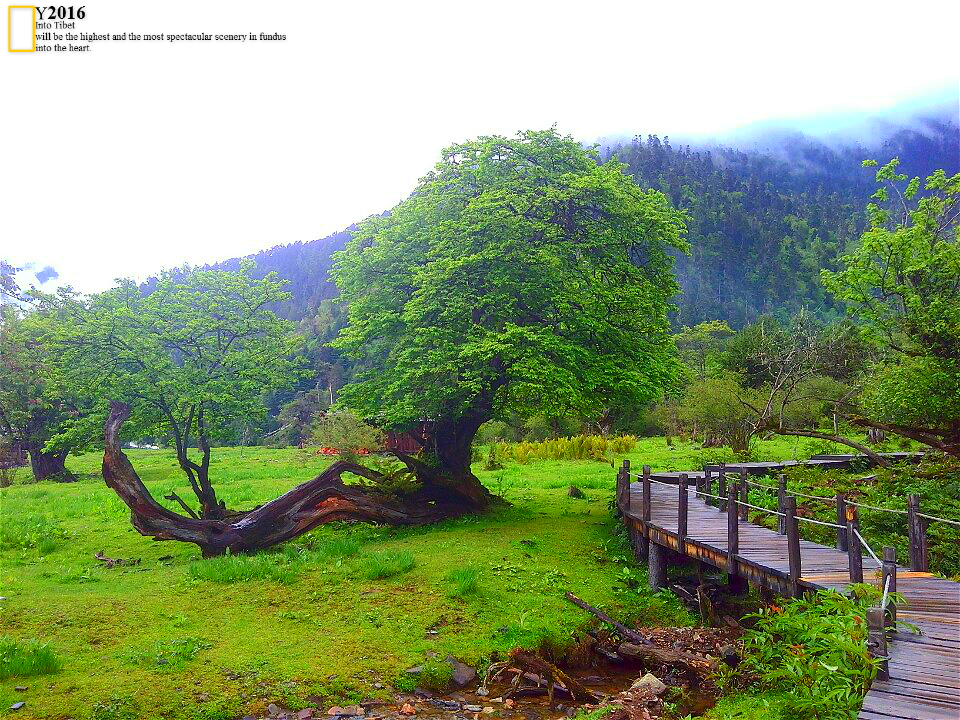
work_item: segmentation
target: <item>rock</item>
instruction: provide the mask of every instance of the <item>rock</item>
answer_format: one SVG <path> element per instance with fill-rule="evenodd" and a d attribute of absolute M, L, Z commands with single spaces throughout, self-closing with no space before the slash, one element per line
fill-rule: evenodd
<path fill-rule="evenodd" d="M 476 690 L 475 694 L 480 697 L 485 697 L 489 695 L 489 691 L 485 688 L 484 687 L 480 687 Z"/>
<path fill-rule="evenodd" d="M 485 714 L 492 714 L 496 711 L 495 710 L 492 706 L 484 706 L 481 711 Z"/>
<path fill-rule="evenodd" d="M 509 698 L 503 701 L 504 705 L 507 709 L 513 709 L 516 705 L 516 701 L 512 699 Z"/>
<path fill-rule="evenodd" d="M 481 705 L 468 704 L 463 705 L 463 710 L 469 712 L 477 713 L 482 712 L 483 708 Z"/>
<path fill-rule="evenodd" d="M 477 674 L 475 668 L 461 662 L 452 656 L 447 656 L 446 661 L 453 668 L 452 681 L 459 687 L 464 687 L 475 679 Z"/>
<path fill-rule="evenodd" d="M 365 711 L 362 706 L 358 705 L 351 705 L 342 708 L 340 713 L 337 713 L 342 716 L 354 717 L 361 716 L 365 715 Z"/>
<path fill-rule="evenodd" d="M 412 675 L 420 675 L 423 671 L 423 665 L 419 665 L 410 668 L 406 670 L 406 673 Z"/>
<path fill-rule="evenodd" d="M 295 716 L 297 720 L 308 720 L 314 717 L 314 710 L 311 708 L 305 708 L 298 711 Z"/>
<path fill-rule="evenodd" d="M 23 701 L 19 701 L 12 704 L 9 708 L 9 710 L 13 710 L 12 711 L 21 709 L 25 706 L 25 702 Z"/>
<path fill-rule="evenodd" d="M 254 716 L 250 715 L 247 715 L 243 716 L 242 720 L 257 720 Z"/>
<path fill-rule="evenodd" d="M 736 667 L 740 661 L 740 657 L 738 652 L 733 646 L 728 644 L 723 646 L 720 650 L 721 656 L 726 664 L 731 667 Z"/>
<path fill-rule="evenodd" d="M 274 716 L 278 715 L 281 711 L 281 708 L 277 705 L 273 703 L 269 703 L 267 707 L 267 712 L 268 710 L 269 715 Z"/>
<path fill-rule="evenodd" d="M 461 705 L 459 702 L 450 700 L 445 700 L 438 698 L 431 698 L 430 703 L 439 709 L 450 712 L 456 712 L 461 709 Z"/>
<path fill-rule="evenodd" d="M 581 499 L 585 496 L 581 489 L 574 485 L 570 485 L 568 489 L 568 496 L 572 498 Z"/>
<path fill-rule="evenodd" d="M 28 690 L 28 686 L 15 686 L 14 690 L 18 692 L 24 692 Z"/>
<path fill-rule="evenodd" d="M 406 703 L 401 707 L 400 712 L 401 714 L 409 716 L 415 715 L 417 712 L 415 708 L 411 704 Z"/>
<path fill-rule="evenodd" d="M 384 684 L 379 682 L 375 682 L 372 686 L 376 689 L 382 689 L 384 688 Z"/>
<path fill-rule="evenodd" d="M 331 706 L 327 711 L 327 715 L 332 716 L 337 716 L 345 714 L 343 708 L 339 706 Z"/>
<path fill-rule="evenodd" d="M 414 688 L 414 695 L 421 698 L 428 699 L 434 697 L 433 693 L 425 689 L 418 687 Z"/>
<path fill-rule="evenodd" d="M 667 690 L 667 686 L 658 678 L 651 673 L 647 673 L 636 681 L 631 685 L 631 690 L 642 689 L 648 689 L 654 696 L 658 696 L 662 694 Z"/>

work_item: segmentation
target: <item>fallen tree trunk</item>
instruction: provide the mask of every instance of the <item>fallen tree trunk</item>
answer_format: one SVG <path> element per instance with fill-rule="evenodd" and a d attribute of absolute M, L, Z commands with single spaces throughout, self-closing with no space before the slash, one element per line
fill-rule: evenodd
<path fill-rule="evenodd" d="M 323 523 L 334 521 L 361 521 L 399 525 L 417 525 L 474 512 L 478 509 L 457 496 L 430 485 L 401 499 L 368 487 L 344 484 L 340 477 L 347 472 L 377 482 L 383 475 L 357 464 L 337 461 L 315 478 L 294 488 L 280 497 L 234 519 L 200 519 L 179 514 L 157 503 L 145 486 L 120 446 L 119 431 L 131 412 L 129 406 L 114 402 L 105 425 L 103 475 L 108 486 L 115 491 L 130 509 L 132 525 L 142 534 L 160 540 L 175 540 L 197 544 L 206 558 L 227 552 L 240 553 L 266 548 L 296 537 Z"/>
<path fill-rule="evenodd" d="M 618 646 L 617 651 L 620 656 L 637 661 L 663 666 L 677 666 L 701 674 L 716 668 L 716 661 L 691 653 L 669 649 L 650 644 L 640 645 L 624 642 Z"/>
<path fill-rule="evenodd" d="M 649 643 L 643 636 L 620 623 L 598 609 L 590 605 L 572 593 L 568 592 L 564 594 L 567 599 L 579 607 L 591 613 L 597 617 L 602 621 L 612 626 L 624 637 L 630 639 L 639 644 L 644 644 Z"/>

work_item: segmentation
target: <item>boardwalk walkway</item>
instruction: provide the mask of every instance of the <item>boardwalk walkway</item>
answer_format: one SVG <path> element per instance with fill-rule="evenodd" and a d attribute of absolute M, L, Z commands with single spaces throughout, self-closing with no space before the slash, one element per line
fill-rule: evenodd
<path fill-rule="evenodd" d="M 849 553 L 800 539 L 800 578 L 791 577 L 789 537 L 738 518 L 734 532 L 729 513 L 707 504 L 692 485 L 687 492 L 686 529 L 680 527 L 681 505 L 679 487 L 651 481 L 649 519 L 644 521 L 644 500 L 641 482 L 629 483 L 629 496 L 620 500 L 625 519 L 633 535 L 651 560 L 651 573 L 664 575 L 670 550 L 694 558 L 785 594 L 806 590 L 830 588 L 843 592 L 849 587 Z M 955 720 L 960 718 L 960 584 L 897 566 L 895 590 L 905 596 L 906 604 L 897 610 L 898 619 L 918 626 L 920 634 L 903 631 L 888 634 L 889 679 L 875 681 L 866 697 L 859 717 L 865 720 Z M 863 557 L 863 582 L 880 585 L 880 567 L 874 559 Z M 732 563 L 728 549 L 729 537 L 736 537 Z"/>

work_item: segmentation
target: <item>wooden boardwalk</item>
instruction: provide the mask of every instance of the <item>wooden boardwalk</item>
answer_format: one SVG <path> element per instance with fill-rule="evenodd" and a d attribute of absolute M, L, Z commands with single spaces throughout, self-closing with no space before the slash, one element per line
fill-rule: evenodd
<path fill-rule="evenodd" d="M 729 514 L 704 502 L 691 486 L 688 491 L 686 532 L 680 537 L 680 488 L 652 482 L 649 521 L 643 519 L 643 494 L 641 482 L 629 484 L 629 501 L 620 505 L 632 534 L 639 543 L 647 543 L 651 559 L 661 547 L 701 561 L 782 593 L 829 588 L 844 592 L 849 588 L 849 553 L 803 540 L 799 541 L 802 570 L 798 580 L 791 578 L 787 536 L 743 520 L 735 521 L 738 545 L 732 561 L 728 554 Z M 920 634 L 904 631 L 888 634 L 889 679 L 875 681 L 866 697 L 859 717 L 865 720 L 953 720 L 960 719 L 960 584 L 897 566 L 896 591 L 905 596 L 906 604 L 897 609 L 897 619 L 917 626 Z M 880 586 L 880 566 L 871 557 L 863 558 L 863 581 Z"/>

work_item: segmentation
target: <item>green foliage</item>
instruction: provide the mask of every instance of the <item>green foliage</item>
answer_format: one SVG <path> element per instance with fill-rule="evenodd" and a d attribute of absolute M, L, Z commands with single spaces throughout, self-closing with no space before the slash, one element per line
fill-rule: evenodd
<path fill-rule="evenodd" d="M 723 321 L 715 320 L 700 323 L 691 328 L 684 326 L 675 338 L 676 344 L 684 360 L 695 372 L 697 378 L 701 380 L 707 377 L 708 363 L 715 358 L 723 346 L 725 340 L 731 337 L 735 332 Z"/>
<path fill-rule="evenodd" d="M 753 412 L 741 400 L 750 392 L 740 384 L 738 377 L 731 373 L 724 373 L 717 377 L 712 377 L 691 383 L 685 391 L 678 415 L 682 422 L 720 440 L 731 447 L 735 452 L 747 451 L 753 432 L 753 428 L 750 422 Z"/>
<path fill-rule="evenodd" d="M 637 438 L 631 435 L 608 437 L 597 435 L 579 435 L 571 437 L 564 437 L 538 442 L 522 442 L 514 444 L 503 444 L 499 446 L 501 454 L 521 464 L 525 464 L 535 460 L 594 460 L 607 463 L 609 454 L 622 455 L 630 453 L 636 445 Z"/>
<path fill-rule="evenodd" d="M 31 640 L 27 641 L 17 640 L 4 634 L 0 639 L 0 679 L 11 677 L 24 677 L 53 673 L 61 670 L 62 664 L 48 644 Z"/>
<path fill-rule="evenodd" d="M 926 179 L 921 193 L 919 177 L 907 183 L 907 176 L 897 172 L 898 158 L 877 169 L 876 178 L 879 186 L 867 211 L 871 226 L 862 236 L 859 246 L 841 259 L 841 270 L 823 273 L 823 284 L 863 321 L 883 353 L 870 372 L 862 400 L 863 411 L 868 419 L 891 425 L 892 431 L 905 430 L 907 435 L 937 447 L 953 446 L 956 453 L 956 422 L 960 414 L 960 266 L 960 226 L 957 221 L 957 208 L 960 204 L 960 172 L 950 178 L 940 169 Z"/>
<path fill-rule="evenodd" d="M 335 410 L 320 415 L 314 423 L 310 440 L 315 445 L 322 447 L 336 449 L 342 459 L 352 462 L 358 461 L 358 451 L 378 451 L 383 445 L 383 434 L 376 428 L 366 423 L 349 410 Z"/>
<path fill-rule="evenodd" d="M 360 573 L 362 577 L 368 580 L 382 579 L 405 573 L 412 569 L 416 564 L 415 558 L 411 552 L 404 550 L 391 550 L 374 552 L 364 556 L 360 559 Z"/>
<path fill-rule="evenodd" d="M 298 562 L 289 560 L 283 553 L 264 552 L 254 555 L 226 555 L 195 561 L 188 566 L 188 576 L 192 581 L 211 582 L 221 584 L 228 584 L 261 580 L 269 580 L 288 585 L 297 579 L 299 573 Z"/>
<path fill-rule="evenodd" d="M 863 585 L 854 599 L 832 591 L 819 591 L 814 595 L 787 601 L 780 607 L 767 608 L 747 617 L 755 620 L 755 626 L 745 631 L 743 668 L 759 675 L 763 687 L 789 694 L 792 714 L 801 717 L 847 720 L 855 714 L 876 672 L 876 663 L 867 652 L 865 614 L 867 608 L 878 601 L 878 592 L 874 587 Z"/>
<path fill-rule="evenodd" d="M 453 569 L 447 574 L 446 579 L 450 586 L 448 592 L 451 597 L 462 597 L 476 592 L 481 574 L 481 570 L 479 566 L 473 565 L 468 565 Z"/>
<path fill-rule="evenodd" d="M 332 273 L 349 308 L 349 323 L 333 344 L 363 364 L 356 381 L 343 388 L 340 401 L 368 417 L 382 417 L 388 426 L 403 426 L 427 419 L 465 423 L 464 432 L 474 433 L 481 423 L 510 413 L 596 414 L 616 396 L 643 404 L 676 378 L 677 366 L 667 320 L 668 301 L 678 290 L 671 273 L 673 249 L 683 248 L 683 219 L 658 192 L 639 189 L 615 162 L 598 165 L 595 156 L 574 140 L 550 131 L 520 133 L 517 139 L 487 137 L 446 148 L 442 160 L 406 200 L 386 214 L 363 221 L 347 249 L 337 254 Z"/>

